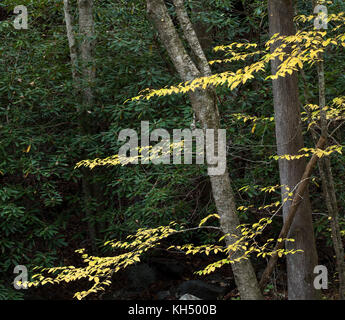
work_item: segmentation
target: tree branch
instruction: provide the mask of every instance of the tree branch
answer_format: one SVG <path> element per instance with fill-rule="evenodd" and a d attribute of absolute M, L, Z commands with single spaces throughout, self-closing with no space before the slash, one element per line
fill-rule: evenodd
<path fill-rule="evenodd" d="M 312 171 L 318 160 L 318 155 L 314 154 L 307 165 L 300 183 L 295 193 L 285 221 L 282 229 L 279 235 L 278 239 L 286 238 L 288 234 L 296 213 L 299 206 L 302 201 L 304 193 L 307 189 Z M 263 274 L 259 283 L 261 290 L 263 290 L 268 281 L 271 274 L 278 259 L 278 255 L 276 251 L 284 247 L 284 243 L 282 240 L 280 243 L 278 240 L 274 249 L 275 253 L 273 253 Z M 324 137 L 320 137 L 316 147 L 317 148 L 321 149 L 325 146 L 326 140 Z"/>
<path fill-rule="evenodd" d="M 188 43 L 191 48 L 197 59 L 197 64 L 198 68 L 203 75 L 207 76 L 211 75 L 211 70 L 209 64 L 202 48 L 200 44 L 199 40 L 190 20 L 185 8 L 183 0 L 173 0 L 174 5 L 176 9 L 176 14 L 185 37 Z"/>

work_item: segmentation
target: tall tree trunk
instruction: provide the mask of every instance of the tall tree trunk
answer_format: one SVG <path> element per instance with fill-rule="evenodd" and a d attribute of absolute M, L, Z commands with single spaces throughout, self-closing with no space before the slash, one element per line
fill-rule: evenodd
<path fill-rule="evenodd" d="M 77 67 L 78 63 L 78 50 L 74 32 L 73 29 L 73 25 L 72 18 L 70 12 L 70 7 L 69 0 L 64 0 L 64 13 L 66 29 L 68 42 L 69 46 L 71 63 L 72 75 L 73 80 L 76 93 L 79 93 L 80 77 L 78 73 Z"/>
<path fill-rule="evenodd" d="M 319 163 L 319 169 L 322 182 L 323 190 L 330 219 L 331 231 L 333 245 L 336 256 L 336 262 L 339 280 L 339 298 L 344 301 L 345 297 L 345 272 L 344 249 L 342 241 L 339 223 L 339 212 L 336 195 L 333 174 L 332 175 L 331 162 L 329 156 L 322 157 Z M 320 120 L 321 126 L 321 135 L 327 139 L 329 135 L 325 108 L 326 106 L 325 81 L 324 61 L 322 55 L 320 55 L 321 60 L 318 64 L 317 72 L 318 70 L 319 94 Z"/>
<path fill-rule="evenodd" d="M 147 9 L 149 16 L 152 20 L 169 55 L 180 77 L 184 81 L 191 80 L 201 76 L 211 75 L 211 71 L 203 51 L 184 7 L 183 0 L 173 0 L 180 26 L 188 43 L 194 54 L 197 58 L 195 64 L 185 49 L 180 39 L 163 0 L 147 0 Z M 224 233 L 235 234 L 239 234 L 236 228 L 239 224 L 239 220 L 237 215 L 233 193 L 227 169 L 224 174 L 219 176 L 210 176 L 213 195 L 218 212 L 221 218 L 221 227 Z M 220 126 L 219 115 L 214 92 L 210 89 L 206 90 L 196 90 L 189 94 L 193 110 L 204 129 L 208 128 L 217 130 Z M 232 269 L 235 277 L 236 284 L 242 299 L 262 299 L 262 297 L 253 268 L 249 260 L 243 260 L 232 265 Z M 227 237 L 227 245 L 232 244 L 235 240 L 231 237 Z M 216 138 L 215 148 L 217 151 L 217 140 Z"/>
<path fill-rule="evenodd" d="M 339 214 L 338 203 L 335 190 L 335 186 L 332 171 L 330 158 L 325 155 L 318 163 L 319 171 L 322 182 L 322 187 L 330 220 L 332 240 L 334 249 L 336 256 L 336 262 L 339 280 L 339 296 L 340 300 L 345 300 L 345 273 L 344 248 L 341 236 L 339 222 Z M 326 85 L 325 81 L 324 60 L 324 55 L 319 54 L 320 61 L 317 66 L 319 90 L 320 123 L 321 134 L 326 140 L 326 145 L 329 137 L 327 121 L 325 108 L 326 104 L 326 95 L 325 91 Z M 309 95 L 306 88 L 306 82 L 305 85 L 305 93 L 306 103 L 309 104 Z M 314 141 L 317 140 L 317 132 L 311 128 L 311 131 Z M 313 8 L 317 5 L 317 0 L 312 0 Z M 304 81 L 306 81 L 303 73 Z"/>
<path fill-rule="evenodd" d="M 82 74 L 81 90 L 82 94 L 82 107 L 80 119 L 82 134 L 87 135 L 92 134 L 92 121 L 90 121 L 90 115 L 94 110 L 94 102 L 93 87 L 95 79 L 95 67 L 93 61 L 93 55 L 92 55 L 94 39 L 93 1 L 94 0 L 78 0 L 79 22 L 79 35 L 81 36 L 80 51 L 80 59 Z M 94 221 L 92 205 L 91 201 L 93 196 L 92 173 L 87 168 L 83 168 L 83 173 L 84 177 L 83 182 L 83 186 L 85 201 L 85 209 L 88 220 L 88 225 L 93 251 L 97 252 L 96 243 L 95 245 L 96 231 Z"/>
<path fill-rule="evenodd" d="M 81 37 L 80 50 L 81 58 L 82 80 L 83 78 L 82 90 L 83 106 L 85 110 L 83 110 L 84 116 L 86 118 L 88 113 L 93 109 L 94 98 L 92 89 L 95 79 L 95 67 L 93 61 L 93 55 L 92 55 L 94 40 L 93 2 L 93 0 L 78 0 L 79 22 L 79 34 Z M 87 123 L 87 127 L 84 128 L 85 132 L 89 132 L 90 130 L 89 123 Z"/>
<path fill-rule="evenodd" d="M 304 252 L 287 256 L 288 297 L 292 300 L 316 299 L 320 297 L 313 285 L 313 272 L 318 260 L 313 229 L 311 205 L 308 192 L 306 192 L 297 212 L 288 237 L 295 239 L 295 242 L 290 242 L 286 243 L 287 249 L 300 249 Z M 277 149 L 278 155 L 290 154 L 295 156 L 304 145 L 302 133 L 297 75 L 295 73 L 290 76 L 273 80 L 273 89 L 276 130 Z M 294 11 L 293 0 L 269 0 L 268 4 L 270 36 L 278 33 L 282 35 L 291 35 L 295 33 L 295 29 L 293 21 Z M 290 161 L 284 160 L 279 160 L 280 181 L 282 186 L 287 186 L 292 190 L 300 181 L 306 166 L 305 160 L 303 159 Z M 272 74 L 276 73 L 280 62 L 277 58 L 276 60 L 271 63 Z M 286 219 L 291 203 L 291 201 L 285 203 L 283 210 L 284 219 Z M 286 197 L 287 189 L 282 187 L 282 197 Z M 276 43 L 271 48 L 272 52 L 280 44 Z"/>
<path fill-rule="evenodd" d="M 78 0 L 79 22 L 79 35 L 82 39 L 79 47 L 80 55 L 78 53 L 78 48 L 76 39 L 73 30 L 73 25 L 70 13 L 69 0 L 64 0 L 64 11 L 67 34 L 69 44 L 72 69 L 72 74 L 75 90 L 77 94 L 81 99 L 81 109 L 77 109 L 80 114 L 79 119 L 80 130 L 83 135 L 87 135 L 91 133 L 91 122 L 89 119 L 89 114 L 93 108 L 94 100 L 92 88 L 95 78 L 95 68 L 93 64 L 92 53 L 94 32 L 93 9 L 93 0 Z M 86 167 L 81 170 L 83 174 L 82 183 L 85 210 L 88 221 L 89 234 L 93 251 L 96 252 L 97 250 L 95 243 L 96 232 L 93 222 L 91 198 L 93 194 L 92 179 L 92 175 Z M 81 66 L 81 75 L 78 71 L 78 62 Z M 82 156 L 87 156 L 85 151 Z"/>

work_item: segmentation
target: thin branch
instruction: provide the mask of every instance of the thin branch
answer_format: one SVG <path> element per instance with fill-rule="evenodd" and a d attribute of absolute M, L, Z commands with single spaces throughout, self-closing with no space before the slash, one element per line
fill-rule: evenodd
<path fill-rule="evenodd" d="M 290 230 L 293 221 L 302 198 L 309 184 L 309 179 L 311 175 L 312 171 L 318 160 L 318 155 L 314 154 L 307 165 L 301 180 L 303 181 L 298 187 L 294 195 L 286 220 L 280 233 L 278 239 L 282 239 L 286 238 Z M 262 275 L 259 285 L 262 291 L 263 290 L 271 274 L 278 259 L 277 249 L 278 251 L 284 247 L 284 243 L 282 240 L 281 242 L 277 241 L 274 251 L 271 257 L 265 270 Z M 317 148 L 321 149 L 325 146 L 326 140 L 324 137 L 320 137 L 319 141 L 316 147 Z"/>

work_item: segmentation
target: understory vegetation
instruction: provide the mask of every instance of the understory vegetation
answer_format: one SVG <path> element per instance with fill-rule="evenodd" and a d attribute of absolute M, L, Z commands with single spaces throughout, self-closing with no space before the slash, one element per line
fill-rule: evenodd
<path fill-rule="evenodd" d="M 129 268 L 144 263 L 149 265 L 158 257 L 167 257 L 186 267 L 177 277 L 152 286 L 133 298 L 154 299 L 156 292 L 188 279 L 206 279 L 211 274 L 217 274 L 228 287 L 220 299 L 339 299 L 345 299 L 344 245 L 345 229 L 345 159 L 344 154 L 345 124 L 345 2 L 340 0 L 319 2 L 328 8 L 328 29 L 314 30 L 316 1 L 277 1 L 292 4 L 294 32 L 273 32 L 276 22 L 269 19 L 274 0 L 212 0 L 194 1 L 146 0 L 77 0 L 1 0 L 0 8 L 0 300 L 47 299 L 105 299 L 118 289 Z M 124 142 L 118 140 L 121 131 L 129 128 L 141 134 L 141 121 L 149 121 L 151 131 L 161 127 L 171 133 L 175 128 L 225 128 L 227 169 L 221 180 L 208 174 L 208 164 L 135 164 L 133 160 L 122 166 L 117 155 Z M 310 266 L 301 265 L 297 258 L 304 255 L 328 269 L 328 289 L 313 291 L 314 274 L 304 289 L 294 288 L 292 265 L 310 274 Z M 13 285 L 16 265 L 25 265 L 29 273 L 29 290 L 16 290 Z M 25 5 L 28 11 L 28 29 L 16 30 L 13 25 L 16 5 Z M 249 286 L 252 292 L 246 296 L 237 279 L 254 274 Z M 279 145 L 288 144 L 299 134 L 300 127 L 302 147 L 297 142 L 288 151 L 279 149 Z M 297 113 L 289 114 L 289 99 L 297 98 Z M 290 130 L 291 138 L 283 130 L 287 123 L 297 123 L 299 128 Z M 310 211 L 310 228 L 298 217 Z M 189 78 L 183 72 L 188 68 L 197 72 Z M 175 36 L 183 46 L 174 47 L 171 41 Z M 173 52 L 181 53 L 182 67 Z M 154 18 L 163 13 L 167 15 L 160 21 Z M 295 175 L 298 179 L 295 184 L 288 178 Z M 208 112 L 220 115 L 210 119 Z M 229 200 L 229 204 L 218 200 L 223 197 Z M 170 21 L 171 32 L 165 36 Z M 140 148 L 137 161 L 143 157 Z M 296 174 L 294 167 L 303 168 Z M 228 222 L 236 215 L 233 225 Z M 288 97 L 283 101 L 284 89 Z"/>

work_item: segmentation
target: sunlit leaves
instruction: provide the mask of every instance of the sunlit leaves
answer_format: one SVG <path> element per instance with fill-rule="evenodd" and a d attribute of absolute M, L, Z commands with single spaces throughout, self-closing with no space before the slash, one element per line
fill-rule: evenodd
<path fill-rule="evenodd" d="M 155 90 L 148 90 L 142 91 L 140 95 L 130 99 L 133 101 L 144 99 L 148 100 L 154 97 L 159 97 L 179 93 L 184 93 L 198 89 L 204 89 L 212 86 L 217 87 L 217 86 L 227 85 L 232 91 L 241 84 L 245 84 L 249 80 L 253 78 L 257 72 L 265 71 L 267 66 L 272 60 L 279 59 L 281 62 L 276 73 L 272 75 L 267 76 L 266 80 L 273 79 L 290 75 L 308 65 L 312 65 L 319 60 L 319 56 L 331 45 L 338 46 L 345 46 L 345 35 L 340 35 L 326 38 L 328 32 L 324 31 L 299 31 L 294 35 L 286 36 L 274 35 L 267 42 L 263 51 L 247 52 L 236 52 L 235 49 L 248 49 L 255 48 L 257 44 L 250 44 L 234 43 L 227 46 L 220 46 L 215 48 L 215 51 L 224 51 L 233 56 L 227 59 L 211 61 L 211 64 L 224 62 L 241 61 L 256 55 L 262 55 L 259 60 L 236 71 L 237 72 L 228 71 L 212 75 L 208 77 L 201 77 L 178 85 Z M 273 52 L 269 52 L 272 45 L 277 45 Z"/>
<path fill-rule="evenodd" d="M 285 154 L 286 155 L 275 156 L 271 157 L 276 160 L 283 159 L 290 161 L 292 160 L 296 160 L 300 159 L 304 157 L 309 157 L 315 154 L 318 158 L 320 158 L 331 155 L 331 154 L 336 152 L 340 154 L 342 154 L 342 152 L 343 146 L 335 145 L 333 145 L 328 147 L 324 150 L 316 148 L 303 148 L 299 151 L 302 152 L 306 152 L 299 154 L 295 155 L 291 155 Z"/>
<path fill-rule="evenodd" d="M 128 241 L 107 241 L 104 245 L 109 246 L 115 249 L 120 249 L 123 253 L 110 257 L 105 257 L 89 256 L 84 249 L 79 249 L 75 252 L 80 254 L 83 261 L 84 266 L 80 267 L 70 266 L 63 267 L 45 268 L 36 267 L 40 272 L 35 274 L 30 282 L 26 283 L 29 287 L 36 287 L 48 284 L 55 284 L 66 283 L 86 279 L 93 284 L 88 290 L 74 293 L 74 298 L 81 300 L 91 294 L 103 291 L 111 284 L 111 279 L 113 274 L 122 270 L 133 264 L 140 262 L 140 256 L 144 253 L 158 246 L 162 240 L 172 235 L 183 231 L 183 229 L 178 230 L 175 221 L 166 226 L 161 226 L 157 228 L 145 229 L 139 229 L 136 234 L 128 236 Z M 238 226 L 239 234 L 226 234 L 219 239 L 219 242 L 225 241 L 228 245 L 207 245 L 195 246 L 192 244 L 188 244 L 181 246 L 172 246 L 167 249 L 176 249 L 180 251 L 184 251 L 187 255 L 204 254 L 208 256 L 212 254 L 223 254 L 225 258 L 209 265 L 205 269 L 195 272 L 201 275 L 208 274 L 225 265 L 235 263 L 248 258 L 254 253 L 258 256 L 264 257 L 274 254 L 269 248 L 273 239 L 271 239 L 262 245 L 259 245 L 255 238 L 261 235 L 266 226 L 272 223 L 271 218 L 263 218 L 252 226 L 244 225 Z M 301 250 L 279 250 L 279 256 L 296 253 Z M 212 214 L 201 221 L 200 228 L 209 219 L 212 217 L 220 218 L 218 215 Z M 293 241 L 293 239 L 281 239 L 281 241 Z M 229 244 L 229 239 L 232 239 Z"/>

